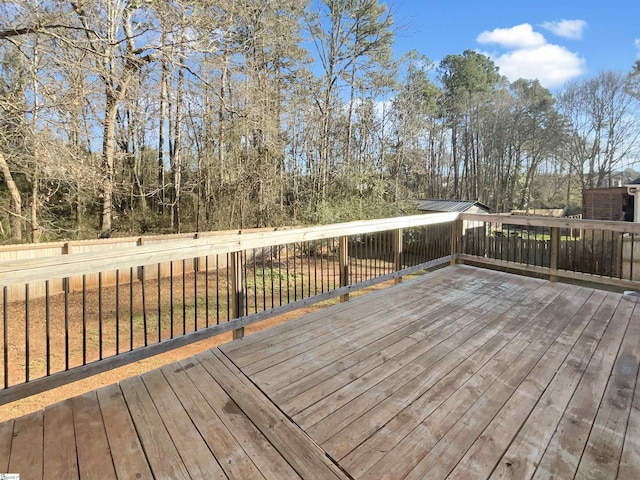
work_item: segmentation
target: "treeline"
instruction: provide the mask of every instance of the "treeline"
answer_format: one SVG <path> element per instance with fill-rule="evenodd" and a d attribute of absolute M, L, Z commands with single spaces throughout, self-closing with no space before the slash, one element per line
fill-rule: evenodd
<path fill-rule="evenodd" d="M 4 0 L 0 7 L 0 234 L 4 241 L 39 241 L 58 238 L 80 238 L 119 233 L 174 232 L 337 221 L 402 213 L 412 197 L 478 199 L 497 211 L 528 208 L 575 206 L 580 188 L 608 185 L 612 175 L 636 158 L 638 142 L 638 64 L 630 73 L 603 72 L 592 78 L 568 84 L 554 95 L 535 80 L 506 81 L 490 58 L 470 50 L 447 56 L 437 65 L 415 50 L 396 60 L 391 54 L 396 26 L 391 10 L 376 0 L 178 0 L 156 1 L 128 0 Z"/>

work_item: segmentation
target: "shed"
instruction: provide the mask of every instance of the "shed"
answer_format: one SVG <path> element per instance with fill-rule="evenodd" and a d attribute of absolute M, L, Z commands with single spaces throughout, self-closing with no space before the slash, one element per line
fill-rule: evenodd
<path fill-rule="evenodd" d="M 634 197 L 628 193 L 628 187 L 612 187 L 608 188 L 583 189 L 582 194 L 582 211 L 584 219 L 597 220 L 624 221 L 633 221 L 634 201 Z"/>
<path fill-rule="evenodd" d="M 478 201 L 458 200 L 419 200 L 417 206 L 418 210 L 429 212 L 442 212 L 489 213 L 490 209 L 489 207 Z"/>

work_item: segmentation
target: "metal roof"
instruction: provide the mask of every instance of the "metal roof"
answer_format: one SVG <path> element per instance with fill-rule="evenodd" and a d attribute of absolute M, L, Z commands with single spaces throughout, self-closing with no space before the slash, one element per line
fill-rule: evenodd
<path fill-rule="evenodd" d="M 490 208 L 478 201 L 450 200 L 420 200 L 418 203 L 417 208 L 422 211 L 451 212 L 464 212 L 470 208 L 476 206 L 489 212 Z"/>

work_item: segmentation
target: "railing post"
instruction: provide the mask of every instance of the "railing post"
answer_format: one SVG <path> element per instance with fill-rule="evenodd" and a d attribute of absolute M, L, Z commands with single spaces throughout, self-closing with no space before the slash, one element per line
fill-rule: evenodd
<path fill-rule="evenodd" d="M 559 280 L 557 275 L 560 245 L 560 228 L 556 227 L 551 227 L 550 240 L 550 246 L 551 250 L 550 255 L 550 273 L 549 280 L 554 282 Z"/>
<path fill-rule="evenodd" d="M 463 221 L 458 218 L 451 223 L 451 258 L 450 265 L 454 265 L 462 262 L 457 258 L 459 253 L 462 253 L 461 249 L 462 245 L 462 241 Z"/>
<path fill-rule="evenodd" d="M 340 286 L 345 287 L 349 285 L 349 265 L 348 240 L 348 236 L 341 236 L 339 239 L 339 257 L 340 279 Z M 350 294 L 346 293 L 340 296 L 340 301 L 345 302 L 349 300 L 349 295 Z"/>
<path fill-rule="evenodd" d="M 396 229 L 393 234 L 394 265 L 395 271 L 398 272 L 403 269 L 402 261 L 403 239 L 403 229 Z M 395 277 L 394 283 L 398 284 L 402 282 L 402 276 Z"/>
<path fill-rule="evenodd" d="M 231 283 L 230 288 L 232 304 L 231 309 L 232 318 L 241 318 L 244 314 L 244 296 L 242 272 L 243 271 L 242 258 L 242 253 L 238 251 L 239 252 L 231 252 L 230 257 L 230 264 L 231 272 L 230 279 Z M 233 339 L 236 340 L 244 337 L 244 327 L 240 327 L 240 328 L 233 330 Z"/>

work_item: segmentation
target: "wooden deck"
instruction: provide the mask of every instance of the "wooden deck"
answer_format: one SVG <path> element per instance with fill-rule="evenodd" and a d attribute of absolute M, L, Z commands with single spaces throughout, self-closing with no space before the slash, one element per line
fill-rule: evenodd
<path fill-rule="evenodd" d="M 0 424 L 0 472 L 21 472 L 21 480 L 35 478 L 106 478 L 369 479 L 606 478 L 640 479 L 640 391 L 636 390 L 640 353 L 640 308 L 636 297 L 457 265 L 338 305 L 115 385 L 48 407 L 44 411 Z"/>

